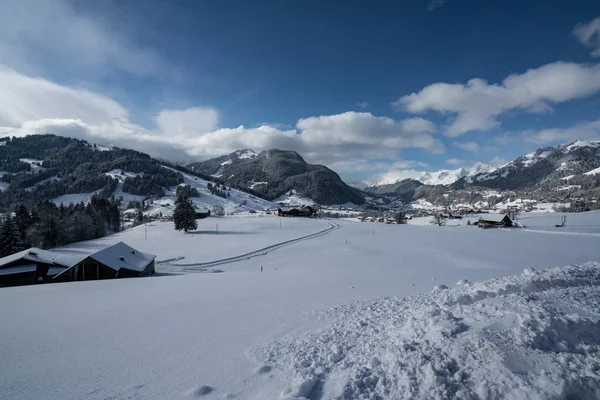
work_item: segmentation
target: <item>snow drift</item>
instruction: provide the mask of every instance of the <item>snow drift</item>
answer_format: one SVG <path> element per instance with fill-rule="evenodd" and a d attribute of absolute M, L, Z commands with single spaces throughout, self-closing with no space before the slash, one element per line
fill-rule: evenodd
<path fill-rule="evenodd" d="M 403 298 L 386 298 L 357 302 L 327 309 L 318 315 L 333 322 L 330 329 L 298 338 L 289 338 L 274 343 L 258 351 L 257 355 L 265 364 L 279 368 L 289 383 L 288 388 L 281 393 L 281 399 L 505 399 L 600 399 L 600 262 L 579 265 L 540 271 L 526 269 L 523 274 L 479 283 L 461 282 L 460 287 Z"/>

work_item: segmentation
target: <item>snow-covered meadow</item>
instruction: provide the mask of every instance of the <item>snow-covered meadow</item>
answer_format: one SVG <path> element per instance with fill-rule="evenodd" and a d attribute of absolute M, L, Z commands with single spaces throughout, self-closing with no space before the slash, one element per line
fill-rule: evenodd
<path fill-rule="evenodd" d="M 374 224 L 340 220 L 282 219 L 271 216 L 230 216 L 199 220 L 199 234 L 181 234 L 166 223 L 139 226 L 115 236 L 70 246 L 72 251 L 122 240 L 141 251 L 158 254 L 157 277 L 5 288 L 0 291 L 0 338 L 5 345 L 1 352 L 0 393 L 10 399 L 166 399 L 189 398 L 216 399 L 261 399 L 548 398 L 598 398 L 600 389 L 600 265 L 585 261 L 600 261 L 600 235 L 587 231 L 582 234 L 556 229 L 554 234 L 526 229 L 494 229 Z M 571 222 L 600 227 L 600 212 L 590 212 L 569 216 Z M 205 262 L 240 256 L 215 267 L 224 273 L 206 273 Z M 213 232 L 218 221 L 220 234 Z"/>

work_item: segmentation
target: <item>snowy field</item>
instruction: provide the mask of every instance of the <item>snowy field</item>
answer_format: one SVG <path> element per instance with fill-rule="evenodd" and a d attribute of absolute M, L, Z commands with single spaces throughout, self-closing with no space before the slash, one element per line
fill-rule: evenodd
<path fill-rule="evenodd" d="M 203 267 L 204 264 L 253 252 L 275 245 L 291 241 L 331 229 L 331 224 L 323 220 L 299 218 L 280 218 L 273 215 L 259 216 L 238 216 L 214 217 L 198 220 L 198 230 L 186 234 L 174 230 L 172 222 L 151 222 L 104 238 L 68 245 L 60 249 L 78 253 L 87 253 L 91 250 L 100 249 L 121 241 L 143 252 L 157 255 L 157 272 L 185 271 L 191 267 Z"/>
<path fill-rule="evenodd" d="M 584 262 L 600 260 L 599 236 L 562 231 L 553 234 L 525 229 L 488 229 L 376 224 L 333 220 L 334 229 L 239 261 L 218 265 L 222 273 L 194 273 L 206 270 L 202 265 L 180 266 L 231 257 L 328 229 L 328 221 L 284 218 L 279 229 L 279 218 L 250 216 L 200 219 L 200 234 L 183 235 L 160 223 L 145 227 L 148 240 L 144 240 L 144 226 L 98 241 L 72 245 L 72 249 L 123 240 L 140 250 L 158 254 L 160 259 L 186 257 L 159 265 L 157 277 L 5 288 L 0 291 L 0 339 L 3 343 L 0 367 L 0 394 L 9 399 L 328 399 L 482 399 L 486 398 L 545 399 L 598 399 L 600 391 L 600 264 Z M 600 212 L 567 217 L 574 224 L 582 217 L 592 226 L 600 226 Z M 211 233 L 215 219 L 227 234 Z"/>

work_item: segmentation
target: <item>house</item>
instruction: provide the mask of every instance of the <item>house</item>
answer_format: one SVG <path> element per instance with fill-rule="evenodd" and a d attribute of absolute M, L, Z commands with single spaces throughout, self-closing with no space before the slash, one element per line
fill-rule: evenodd
<path fill-rule="evenodd" d="M 287 210 L 281 209 L 283 208 L 278 208 L 277 213 L 278 216 L 283 216 L 283 217 L 287 216 L 302 217 L 310 217 L 318 212 L 318 208 L 314 206 L 306 206 L 298 208 L 291 208 Z"/>
<path fill-rule="evenodd" d="M 59 282 L 106 279 L 129 277 L 139 277 L 153 275 L 155 272 L 155 255 L 144 253 L 136 250 L 122 242 L 119 242 L 104 249 L 89 255 L 77 263 L 54 277 L 53 282 Z"/>
<path fill-rule="evenodd" d="M 504 214 L 486 214 L 473 224 L 481 228 L 500 227 L 513 227 L 513 222 L 508 215 Z"/>
<path fill-rule="evenodd" d="M 57 275 L 64 271 L 72 265 L 80 260 L 80 258 L 54 252 L 37 248 L 32 248 L 4 257 L 0 259 L 0 287 L 7 286 L 14 286 L 41 283 L 50 281 Z"/>
<path fill-rule="evenodd" d="M 124 243 L 120 242 L 95 252 L 75 252 L 69 249 L 44 250 L 36 248 L 32 248 L 0 259 L 0 287 L 43 283 L 106 279 L 126 277 L 135 277 L 151 275 L 155 273 L 155 256 L 137 251 Z"/>
<path fill-rule="evenodd" d="M 199 210 L 201 209 L 195 209 L 196 219 L 204 219 L 210 216 L 211 215 L 211 211 L 208 209 Z"/>

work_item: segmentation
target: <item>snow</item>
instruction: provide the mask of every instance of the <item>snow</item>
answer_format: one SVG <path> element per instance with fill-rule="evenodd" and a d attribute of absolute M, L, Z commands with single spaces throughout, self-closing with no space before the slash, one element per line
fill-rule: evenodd
<path fill-rule="evenodd" d="M 548 232 L 560 234 L 577 234 L 600 235 L 600 211 L 589 211 L 591 212 L 573 213 L 564 213 L 560 212 L 548 213 L 533 212 L 529 213 L 522 213 L 518 218 L 518 222 L 528 230 L 532 230 Z M 566 226 L 558 228 L 555 226 L 561 224 L 563 215 L 567 217 Z"/>
<path fill-rule="evenodd" d="M 215 183 L 206 181 L 196 176 L 183 173 L 172 169 L 173 171 L 181 173 L 185 179 L 183 183 L 197 189 L 200 194 L 200 197 L 194 197 L 190 199 L 198 209 L 210 209 L 215 205 L 219 205 L 223 207 L 228 214 L 243 213 L 253 210 L 259 211 L 270 209 L 275 209 L 279 206 L 273 202 L 268 201 L 238 190 L 228 187 L 227 191 L 230 196 L 226 198 L 219 197 L 211 194 L 207 187 L 209 183 L 213 185 Z M 176 197 L 176 187 L 172 187 L 163 198 L 156 200 L 149 210 L 144 212 L 146 214 L 157 214 L 160 212 L 166 216 L 172 214 Z M 170 169 L 172 168 L 164 167 Z"/>
<path fill-rule="evenodd" d="M 496 170 L 496 168 L 482 163 L 475 163 L 472 167 L 466 168 L 460 168 L 453 170 L 442 170 L 431 172 L 422 171 L 415 179 L 426 185 L 448 185 L 453 183 L 463 177 L 466 177 L 467 181 L 471 183 L 473 175 L 474 176 L 481 173 L 490 173 Z M 401 180 L 396 180 L 387 178 L 389 179 L 384 179 L 372 185 L 374 187 L 382 185 L 398 183 Z"/>
<path fill-rule="evenodd" d="M 264 185 L 268 185 L 268 182 L 265 181 L 261 182 L 256 182 L 252 181 L 249 186 L 252 190 L 253 189 L 257 186 Z"/>
<path fill-rule="evenodd" d="M 37 173 L 45 169 L 44 167 L 38 166 L 42 164 L 43 160 L 34 159 L 30 158 L 21 158 L 20 161 L 30 164 L 32 173 Z"/>
<path fill-rule="evenodd" d="M 256 157 L 258 154 L 255 152 L 251 150 L 246 150 L 242 152 L 237 152 L 238 156 L 238 158 L 243 159 L 247 159 Z"/>
<path fill-rule="evenodd" d="M 157 255 L 157 270 L 186 270 L 194 267 L 205 268 L 204 264 L 212 263 L 217 260 L 239 256 L 254 252 L 270 246 L 320 232 L 330 228 L 329 224 L 323 220 L 302 218 L 281 218 L 274 215 L 265 215 L 261 217 L 242 216 L 212 217 L 198 220 L 198 230 L 187 234 L 174 230 L 172 222 L 155 222 L 130 229 L 108 237 L 90 241 L 76 243 L 62 247 L 58 250 L 82 254 L 88 254 L 100 248 L 123 242 L 139 251 Z M 235 246 L 223 246 L 223 242 L 235 243 Z M 174 260 L 178 260 L 163 265 L 165 260 Z"/>
<path fill-rule="evenodd" d="M 566 176 L 559 179 L 565 180 L 569 180 L 573 178 L 574 177 L 576 176 L 574 175 L 570 175 Z"/>
<path fill-rule="evenodd" d="M 600 167 L 595 169 L 594 169 L 583 174 L 586 175 L 594 175 L 600 173 Z"/>
<path fill-rule="evenodd" d="M 83 202 L 84 203 L 89 203 L 95 192 L 90 193 L 78 193 L 62 195 L 52 199 L 52 202 L 59 205 L 61 204 L 68 205 L 73 202 L 74 204 Z"/>
<path fill-rule="evenodd" d="M 296 206 L 311 205 L 316 203 L 312 199 L 300 195 L 294 190 L 292 190 L 272 201 L 275 203 L 282 204 L 292 207 Z"/>
<path fill-rule="evenodd" d="M 600 146 L 600 141 L 584 140 L 576 140 L 576 141 L 572 143 L 566 147 L 566 151 L 569 152 L 575 149 L 582 147 L 595 147 Z"/>
<path fill-rule="evenodd" d="M 122 242 L 118 242 L 111 246 L 94 253 L 90 256 L 97 261 L 117 271 L 123 268 L 135 271 L 143 271 L 155 257 L 154 255 L 144 253 L 136 250 Z"/>
<path fill-rule="evenodd" d="M 581 187 L 581 185 L 566 185 L 561 187 L 560 187 L 555 190 L 559 191 L 575 189 L 580 189 Z"/>
<path fill-rule="evenodd" d="M 223 166 L 232 164 L 234 162 L 230 159 L 228 160 L 227 160 L 221 163 L 220 165 Z"/>
<path fill-rule="evenodd" d="M 489 229 L 373 224 L 312 219 L 245 216 L 201 219 L 198 235 L 176 232 L 170 223 L 154 223 L 91 242 L 73 244 L 71 248 L 97 248 L 120 240 L 139 250 L 158 255 L 157 272 L 155 277 L 25 286 L 0 289 L 1 342 L 11 344 L 3 348 L 0 381 L 0 394 L 9 399 L 152 398 L 260 399 L 473 398 L 587 398 L 598 398 L 600 264 L 583 262 L 600 260 L 598 235 L 535 231 L 527 229 Z M 583 222 L 600 227 L 600 212 L 568 216 L 567 225 Z M 208 267 L 195 264 L 238 256 L 217 266 L 224 273 L 201 273 Z M 247 258 L 242 254 L 312 234 L 317 235 L 258 252 Z M 558 215 L 540 213 L 540 222 Z M 460 280 L 472 282 L 458 287 L 451 284 Z M 211 233 L 216 221 L 222 234 Z M 449 286 L 447 290 L 432 290 L 435 285 Z"/>

